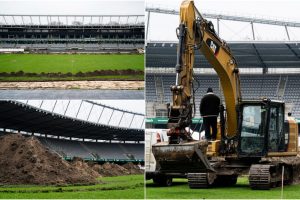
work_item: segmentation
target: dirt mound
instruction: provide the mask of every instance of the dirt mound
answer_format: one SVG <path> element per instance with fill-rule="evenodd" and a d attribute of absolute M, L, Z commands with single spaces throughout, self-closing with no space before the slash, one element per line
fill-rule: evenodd
<path fill-rule="evenodd" d="M 115 176 L 128 175 L 130 174 L 128 170 L 125 168 L 117 164 L 111 163 L 106 163 L 102 165 L 99 165 L 99 170 L 98 172 L 103 176 Z"/>
<path fill-rule="evenodd" d="M 76 160 L 72 163 L 69 163 L 60 158 L 57 154 L 51 152 L 40 143 L 39 140 L 33 137 L 25 137 L 20 134 L 9 134 L 0 137 L 0 184 L 28 184 L 51 185 L 80 184 L 93 184 L 97 182 L 96 177 L 100 175 L 91 169 L 89 171 L 84 162 Z"/>
<path fill-rule="evenodd" d="M 121 166 L 127 169 L 130 173 L 131 174 L 143 174 L 144 172 L 139 166 L 134 164 L 130 162 L 128 163 L 127 163 Z"/>
<path fill-rule="evenodd" d="M 118 176 L 134 174 L 141 174 L 144 172 L 138 166 L 133 164 L 134 163 L 128 163 L 123 165 L 119 165 L 114 163 L 106 163 L 102 165 L 96 164 L 95 164 L 92 166 L 93 170 L 98 172 L 101 175 L 105 177 L 112 176 Z"/>
<path fill-rule="evenodd" d="M 80 170 L 84 170 L 82 171 L 89 173 L 87 174 L 91 174 L 94 177 L 101 177 L 101 175 L 91 167 L 89 166 L 87 162 L 85 162 L 82 158 L 76 157 L 74 157 L 71 163 L 72 166 L 76 168 L 76 169 L 80 171 Z"/>

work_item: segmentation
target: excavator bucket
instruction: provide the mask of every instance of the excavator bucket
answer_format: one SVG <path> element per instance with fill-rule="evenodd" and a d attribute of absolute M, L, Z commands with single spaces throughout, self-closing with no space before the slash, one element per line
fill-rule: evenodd
<path fill-rule="evenodd" d="M 210 164 L 206 156 L 206 150 L 209 143 L 202 141 L 193 141 L 189 142 L 186 142 L 178 144 L 169 144 L 168 142 L 164 142 L 158 143 L 152 146 L 152 150 L 157 163 L 157 169 L 162 173 L 195 173 L 214 172 L 214 170 Z"/>

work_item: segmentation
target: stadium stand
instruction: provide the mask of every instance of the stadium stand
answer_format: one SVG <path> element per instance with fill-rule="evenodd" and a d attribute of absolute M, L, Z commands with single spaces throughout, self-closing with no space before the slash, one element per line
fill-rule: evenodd
<path fill-rule="evenodd" d="M 130 160 L 134 161 L 139 160 L 144 160 L 144 144 L 136 144 L 108 143 L 90 142 L 74 141 L 61 139 L 47 138 L 39 137 L 39 139 L 43 144 L 63 157 L 67 158 L 80 157 L 84 159 L 101 161 L 104 160 Z"/>
<path fill-rule="evenodd" d="M 54 52 L 64 52 L 68 51 L 85 52 L 90 52 L 94 53 L 101 52 L 135 52 L 137 49 L 144 48 L 144 16 L 140 15 L 101 16 L 101 15 L 90 16 L 82 15 L 78 16 L 56 15 L 0 15 L 0 48 L 23 48 L 28 51 L 37 52 L 41 51 Z"/>
<path fill-rule="evenodd" d="M 300 66 L 300 44 L 296 43 L 262 43 L 230 43 L 228 44 L 232 52 L 236 59 L 239 68 L 284 68 L 288 67 L 291 68 Z M 171 67 L 176 65 L 176 53 L 177 43 L 148 43 L 146 50 L 147 52 L 146 57 L 147 67 L 159 68 L 160 67 Z M 209 64 L 204 57 L 204 56 L 199 53 L 199 51 L 195 51 L 195 68 L 210 68 Z"/>
<path fill-rule="evenodd" d="M 300 53 L 300 45 L 296 42 L 232 42 L 228 44 L 238 63 L 238 67 L 242 70 L 249 70 L 240 74 L 241 83 L 242 97 L 245 99 L 252 99 L 265 97 L 273 99 L 283 100 L 288 104 L 292 106 L 291 112 L 296 118 L 300 118 Z M 174 84 L 175 80 L 174 66 L 176 65 L 176 53 L 177 43 L 151 42 L 146 45 L 146 65 L 148 72 L 146 75 L 146 101 L 152 105 L 156 103 L 163 104 L 171 102 L 172 95 L 169 87 Z M 202 96 L 205 94 L 208 87 L 212 87 L 217 95 L 221 95 L 219 79 L 214 72 L 210 72 L 198 71 L 201 69 L 207 69 L 211 67 L 203 56 L 196 50 L 195 67 L 196 80 L 199 82 L 199 87 L 196 92 L 195 99 L 197 107 L 196 117 L 200 116 L 198 109 Z M 271 73 L 277 69 L 286 72 L 291 69 L 297 73 Z M 197 82 L 194 87 L 197 88 Z M 250 72 L 254 69 L 254 73 Z"/>
<path fill-rule="evenodd" d="M 243 99 L 254 99 L 268 97 L 266 98 L 281 100 L 285 100 L 286 103 L 293 103 L 293 108 L 292 112 L 295 117 L 300 118 L 300 108 L 299 110 L 300 102 L 300 90 L 299 92 L 300 84 L 300 74 L 286 75 L 277 75 L 267 74 L 263 75 L 251 74 L 253 75 L 247 74 L 248 75 L 243 74 L 241 77 L 241 83 L 242 95 Z M 171 102 L 172 94 L 169 86 L 174 85 L 175 78 L 175 74 L 146 74 L 146 102 L 157 102 L 166 103 Z M 218 77 L 215 75 L 209 75 L 196 75 L 196 79 L 198 80 L 199 84 L 199 88 L 196 93 L 195 98 L 196 105 L 199 105 L 201 99 L 206 92 L 208 87 L 212 87 L 215 93 L 220 96 L 223 93 L 219 90 L 220 86 Z M 154 81 L 158 79 L 162 80 L 163 86 L 163 98 L 160 98 L 157 91 L 159 90 L 156 85 Z M 280 89 L 279 85 L 281 80 L 286 80 L 284 84 L 284 89 L 283 96 L 279 95 Z M 197 108 L 196 116 L 200 116 Z M 197 87 L 197 84 L 194 85 Z"/>

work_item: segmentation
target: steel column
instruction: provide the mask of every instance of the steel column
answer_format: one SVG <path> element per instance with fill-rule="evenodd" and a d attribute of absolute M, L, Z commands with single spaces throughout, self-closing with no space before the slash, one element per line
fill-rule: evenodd
<path fill-rule="evenodd" d="M 70 101 L 69 99 L 67 106 L 65 110 L 64 114 L 65 116 L 68 109 L 70 102 Z"/>
<path fill-rule="evenodd" d="M 130 128 L 132 123 L 135 116 L 135 115 L 134 113 L 130 123 L 129 128 Z"/>
<path fill-rule="evenodd" d="M 98 124 L 99 122 L 101 117 L 105 108 L 106 107 L 101 107 L 103 108 L 100 115 L 99 116 L 99 117 L 97 121 Z"/>
<path fill-rule="evenodd" d="M 82 105 L 83 101 L 81 101 L 79 108 L 77 112 L 76 117 L 76 119 L 78 115 Z"/>
<path fill-rule="evenodd" d="M 119 127 L 120 125 L 120 124 L 123 118 L 124 114 L 124 112 L 123 112 L 119 122 L 118 125 Z"/>
<path fill-rule="evenodd" d="M 148 32 L 149 28 L 150 14 L 152 12 L 148 11 L 147 22 L 146 35 L 146 40 L 148 40 Z"/>
<path fill-rule="evenodd" d="M 53 107 L 51 113 L 52 111 L 52 114 L 55 109 L 56 103 L 57 105 L 57 100 L 55 100 L 55 103 Z"/>
<path fill-rule="evenodd" d="M 285 28 L 288 39 L 290 42 L 290 38 L 287 26 L 285 24 Z"/>
<path fill-rule="evenodd" d="M 6 21 L 6 20 L 5 16 L 2 16 L 6 25 L 8 25 Z"/>
<path fill-rule="evenodd" d="M 142 128 L 145 120 L 145 118 L 143 118 L 143 120 L 141 124 L 140 128 Z"/>
<path fill-rule="evenodd" d="M 252 29 L 253 40 L 255 40 L 255 38 L 254 27 L 253 22 L 250 22 Z"/>
<path fill-rule="evenodd" d="M 88 121 L 91 113 L 94 106 L 94 104 L 92 104 L 92 106 L 88 115 L 87 120 Z"/>
<path fill-rule="evenodd" d="M 217 33 L 219 37 L 220 31 L 220 29 L 219 24 L 220 20 L 221 19 L 217 18 Z"/>
<path fill-rule="evenodd" d="M 110 122 L 112 117 L 114 113 L 114 109 L 113 112 L 112 112 L 109 120 L 107 124 L 108 125 L 109 125 L 109 121 Z"/>
<path fill-rule="evenodd" d="M 43 104 L 44 100 L 43 99 L 39 107 L 40 109 Z"/>

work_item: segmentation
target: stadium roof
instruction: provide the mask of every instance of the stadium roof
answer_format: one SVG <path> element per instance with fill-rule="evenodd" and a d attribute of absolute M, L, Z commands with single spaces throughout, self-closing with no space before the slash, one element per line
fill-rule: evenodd
<path fill-rule="evenodd" d="M 237 61 L 238 67 L 243 68 L 300 68 L 300 43 L 294 42 L 229 42 L 228 44 L 233 54 Z M 155 68 L 156 67 L 173 68 L 176 64 L 176 53 L 177 43 L 159 42 L 149 42 L 146 47 L 147 54 L 146 55 L 146 66 Z M 210 68 L 209 64 L 204 57 L 198 50 L 196 50 L 195 63 L 195 68 Z"/>
<path fill-rule="evenodd" d="M 143 129 L 135 129 L 123 128 L 112 126 L 99 124 L 74 118 L 62 115 L 48 111 L 40 109 L 36 107 L 25 104 L 21 102 L 13 101 L 0 101 L 0 127 L 6 129 L 11 129 L 19 131 L 24 131 L 30 133 L 36 133 L 67 137 L 80 138 L 91 139 L 106 140 L 129 141 L 144 141 L 144 133 Z"/>
<path fill-rule="evenodd" d="M 289 21 L 285 20 L 277 20 L 262 18 L 252 17 L 236 16 L 232 15 L 228 15 L 212 13 L 202 13 L 202 14 L 204 18 L 217 19 L 229 20 L 234 21 L 247 22 L 264 24 L 273 25 L 283 26 L 296 27 L 300 27 L 300 22 Z M 179 15 L 179 11 L 177 10 L 162 8 L 160 8 L 146 7 L 146 11 L 149 12 L 161 13 L 166 14 Z"/>
<path fill-rule="evenodd" d="M 237 3 L 237 6 L 233 8 L 227 3 L 223 2 L 225 5 L 215 5 L 210 1 L 198 3 L 200 11 L 204 18 L 212 22 L 217 34 L 222 38 L 228 41 L 235 41 L 237 40 L 242 41 L 246 40 L 250 41 L 257 40 L 262 41 L 266 40 L 273 41 L 275 40 L 280 41 L 282 40 L 291 41 L 299 40 L 300 26 L 299 18 L 296 15 L 292 16 L 291 13 L 295 12 L 294 8 L 290 4 L 290 13 L 288 8 L 282 9 L 281 3 L 273 4 L 270 7 L 275 10 L 281 9 L 283 12 L 275 13 L 265 12 L 265 10 L 259 9 L 255 9 L 255 5 L 250 1 L 245 2 L 248 6 L 242 3 Z M 176 39 L 175 29 L 178 27 L 178 18 L 180 1 L 173 1 L 168 3 L 167 7 L 164 7 L 156 2 L 150 0 L 146 6 L 146 35 L 145 33 L 146 40 L 172 40 Z M 207 12 L 207 7 L 210 7 L 213 11 Z M 276 15 L 275 17 L 265 16 L 266 15 Z M 287 16 L 292 17 L 292 19 L 287 19 Z M 172 8 L 171 9 L 170 5 L 177 6 Z M 222 11 L 215 11 L 215 9 L 219 9 Z M 247 15 L 246 13 L 251 13 Z"/>

